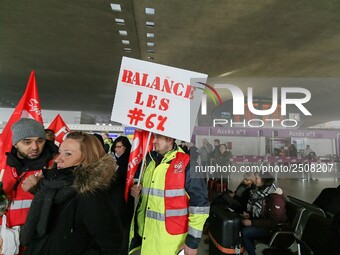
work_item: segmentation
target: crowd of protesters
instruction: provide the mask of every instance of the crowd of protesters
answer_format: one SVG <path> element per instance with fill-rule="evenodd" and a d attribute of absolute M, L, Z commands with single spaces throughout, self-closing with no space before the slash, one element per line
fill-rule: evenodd
<path fill-rule="evenodd" d="M 204 165 L 214 164 L 227 165 L 231 162 L 232 154 L 230 146 L 215 139 L 212 144 L 205 138 L 198 149 L 193 141 L 188 145 L 184 140 L 177 144 L 175 139 L 158 134 L 153 134 L 153 150 L 146 155 L 144 166 L 140 164 L 134 178 L 141 180 L 130 187 L 126 187 L 130 153 L 133 148 L 128 138 L 122 135 L 113 140 L 108 134 L 91 134 L 78 131 L 69 132 L 59 147 L 55 145 L 53 130 L 47 129 L 37 120 L 22 118 L 12 125 L 12 148 L 6 154 L 6 166 L 3 173 L 2 184 L 8 201 L 0 201 L 2 221 L 0 245 L 1 253 L 6 255 L 81 254 L 143 255 L 156 254 L 173 255 L 182 251 L 186 255 L 197 255 L 204 227 L 210 211 L 210 201 L 213 206 L 224 203 L 242 215 L 242 233 L 244 246 L 249 254 L 255 254 L 254 240 L 258 238 L 268 238 L 277 223 L 287 221 L 283 191 L 277 186 L 270 174 L 246 174 L 243 180 L 235 191 L 226 190 L 213 201 L 208 200 L 207 180 L 203 178 L 192 178 L 190 170 L 199 164 Z M 291 154 L 297 152 L 294 143 L 289 149 Z M 128 197 L 124 196 L 126 189 L 130 189 Z"/>
<path fill-rule="evenodd" d="M 58 254 L 150 254 L 151 250 L 163 248 L 162 254 L 176 254 L 182 250 L 189 255 L 197 254 L 204 223 L 209 213 L 209 204 L 205 180 L 190 178 L 189 148 L 183 143 L 183 149 L 175 143 L 175 139 L 160 135 L 155 135 L 153 140 L 154 148 L 147 156 L 145 168 L 139 167 L 137 175 L 141 170 L 144 174 L 139 185 L 134 185 L 126 201 L 124 197 L 131 144 L 127 137 L 121 136 L 113 140 L 106 134 L 90 134 L 77 131 L 69 132 L 59 147 L 55 145 L 53 130 L 45 129 L 41 123 L 33 119 L 22 118 L 12 125 L 12 149 L 6 153 L 6 167 L 2 180 L 3 186 L 8 202 L 1 212 L 2 222 L 0 244 L 2 254 L 23 254 L 27 255 Z M 165 218 L 153 218 L 154 211 Z M 174 189 L 183 191 L 178 194 L 172 194 Z M 167 215 L 169 210 L 180 215 Z M 179 201 L 174 208 L 172 201 Z M 159 197 L 161 189 L 165 196 Z M 135 203 L 138 208 L 134 211 Z"/>

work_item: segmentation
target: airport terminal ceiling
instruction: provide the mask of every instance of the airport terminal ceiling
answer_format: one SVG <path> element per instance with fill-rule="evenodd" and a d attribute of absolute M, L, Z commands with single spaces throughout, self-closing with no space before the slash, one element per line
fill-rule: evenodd
<path fill-rule="evenodd" d="M 119 69 L 122 56 L 126 56 L 209 74 L 209 83 L 234 82 L 246 93 L 246 87 L 253 87 L 254 95 L 258 97 L 271 97 L 272 87 L 301 87 L 310 90 L 312 97 L 306 106 L 313 115 L 306 121 L 305 126 L 310 126 L 329 121 L 340 119 L 337 107 L 340 89 L 340 2 L 336 0 L 324 1 L 282 1 L 278 0 L 244 1 L 231 0 L 225 1 L 208 1 L 204 0 L 190 1 L 146 1 L 142 0 L 110 1 L 76 0 L 70 1 L 19 1 L 1 0 L 0 5 L 0 107 L 14 107 L 22 95 L 31 70 L 35 70 L 42 109 L 82 111 L 95 118 L 97 122 L 109 122 Z M 229 100 L 232 96 L 224 91 L 220 93 L 224 100 Z M 120 3 L 121 11 L 112 10 Z"/>

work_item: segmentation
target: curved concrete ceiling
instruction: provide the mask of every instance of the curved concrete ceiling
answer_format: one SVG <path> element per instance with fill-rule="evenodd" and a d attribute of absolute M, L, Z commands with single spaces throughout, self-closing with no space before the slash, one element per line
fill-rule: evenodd
<path fill-rule="evenodd" d="M 78 0 L 68 1 L 19 1 L 1 0 L 0 5 L 0 107 L 13 107 L 19 100 L 24 90 L 31 70 L 35 70 L 42 109 L 83 111 L 100 122 L 109 122 L 115 90 L 122 55 L 209 74 L 209 82 L 213 83 L 215 78 L 227 73 L 229 79 L 247 78 L 248 83 L 240 84 L 240 87 L 255 86 L 255 96 L 267 96 L 269 88 L 277 84 L 267 84 L 270 79 L 281 78 L 291 80 L 283 86 L 305 87 L 312 92 L 312 100 L 307 104 L 314 117 L 306 124 L 311 125 L 339 119 L 336 104 L 340 90 L 340 42 L 340 1 L 334 0 L 325 2 L 313 0 L 307 1 L 282 1 L 278 0 L 244 1 L 208 1 L 204 0 L 190 1 L 148 1 L 144 0 L 108 1 Z M 111 10 L 111 4 L 121 4 L 121 13 Z M 154 8 L 155 14 L 150 16 L 145 13 L 145 8 Z M 260 82 L 259 78 L 270 78 L 266 83 Z M 124 24 L 117 23 L 115 19 L 124 19 Z M 123 45 L 122 40 L 129 40 L 129 45 Z M 147 33 L 155 34 L 153 38 L 147 38 Z M 119 30 L 127 31 L 127 35 L 121 35 Z M 228 94 L 223 97 L 228 100 Z"/>

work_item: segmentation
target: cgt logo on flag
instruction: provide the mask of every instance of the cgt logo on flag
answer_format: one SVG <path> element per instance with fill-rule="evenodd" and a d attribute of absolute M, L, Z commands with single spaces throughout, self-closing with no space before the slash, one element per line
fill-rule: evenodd
<path fill-rule="evenodd" d="M 41 115 L 41 109 L 39 101 L 33 98 L 31 98 L 28 103 L 29 108 L 30 106 L 29 112 L 34 112 L 36 114 Z"/>

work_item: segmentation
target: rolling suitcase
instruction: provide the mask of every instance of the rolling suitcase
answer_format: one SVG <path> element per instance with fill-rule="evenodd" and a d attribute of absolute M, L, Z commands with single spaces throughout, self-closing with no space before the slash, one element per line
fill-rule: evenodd
<path fill-rule="evenodd" d="M 235 254 L 239 255 L 243 254 L 242 238 L 241 233 L 242 233 L 241 228 L 242 228 L 241 219 L 240 215 L 236 213 L 229 208 L 222 205 L 217 205 L 212 207 L 209 217 L 209 235 L 210 239 L 209 250 L 209 255 L 214 255 Z"/>

